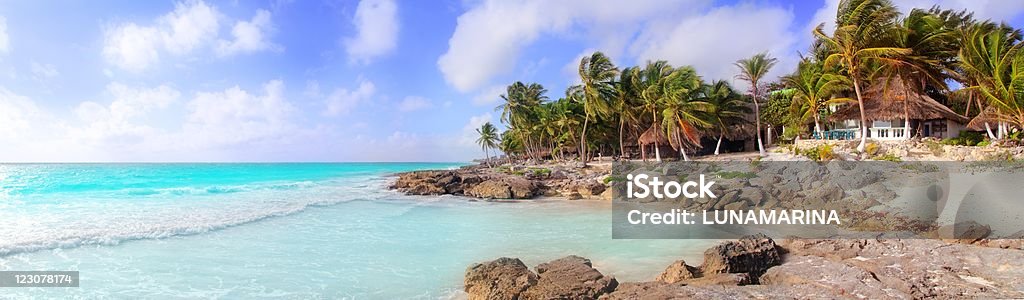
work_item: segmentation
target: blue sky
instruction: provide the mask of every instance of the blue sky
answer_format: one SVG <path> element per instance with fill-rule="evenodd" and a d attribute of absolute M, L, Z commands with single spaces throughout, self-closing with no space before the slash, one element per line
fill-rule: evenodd
<path fill-rule="evenodd" d="M 527 0 L 355 1 L 183 1 L 171 2 L 144 1 L 68 2 L 18 1 L 0 3 L 0 161 L 465 161 L 483 155 L 474 143 L 472 129 L 487 121 L 497 123 L 496 105 L 503 87 L 515 79 L 543 83 L 555 99 L 575 80 L 573 69 L 581 56 L 597 49 L 606 52 L 620 65 L 634 65 L 649 59 L 666 59 L 676 65 L 693 64 L 706 79 L 733 79 L 732 61 L 766 50 L 782 60 L 772 76 L 791 71 L 801 50 L 805 49 L 812 26 L 832 19 L 838 0 L 782 1 L 640 0 L 631 2 L 578 0 L 552 1 Z M 1022 28 L 1024 1 L 896 0 L 902 11 L 935 5 L 975 11 L 979 17 L 1005 21 Z"/>

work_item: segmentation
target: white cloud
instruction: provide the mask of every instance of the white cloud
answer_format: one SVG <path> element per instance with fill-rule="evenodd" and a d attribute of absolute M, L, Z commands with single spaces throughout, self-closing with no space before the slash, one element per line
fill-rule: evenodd
<path fill-rule="evenodd" d="M 362 102 L 366 101 L 376 93 L 376 87 L 372 82 L 365 80 L 360 80 L 359 86 L 354 90 L 349 90 L 341 88 L 336 89 L 327 97 L 325 115 L 331 116 L 335 116 L 349 113 L 353 109 Z"/>
<path fill-rule="evenodd" d="M 7 27 L 6 18 L 0 14 L 0 54 L 4 54 L 9 53 L 11 48 L 8 34 L 7 33 Z"/>
<path fill-rule="evenodd" d="M 486 123 L 492 121 L 492 117 L 491 113 L 486 113 L 479 115 L 470 117 L 467 123 L 463 126 L 460 139 L 458 141 L 461 146 L 467 147 L 476 146 L 476 140 L 478 137 L 476 130 Z"/>
<path fill-rule="evenodd" d="M 177 2 L 173 11 L 159 18 L 158 23 L 162 25 L 161 38 L 168 51 L 175 54 L 182 54 L 187 53 L 213 40 L 217 36 L 219 27 L 219 14 L 216 9 L 201 1 Z"/>
<path fill-rule="evenodd" d="M 495 85 L 487 88 L 482 89 L 482 91 L 472 98 L 472 103 L 475 105 L 482 105 L 495 104 L 501 101 L 501 95 L 506 92 L 506 87 L 501 85 Z"/>
<path fill-rule="evenodd" d="M 795 63 L 793 47 L 797 41 L 788 29 L 793 19 L 792 12 L 778 7 L 759 7 L 748 4 L 715 8 L 703 15 L 682 19 L 674 23 L 669 23 L 652 26 L 643 32 L 634 45 L 639 63 L 649 60 L 665 59 L 675 66 L 692 65 L 705 80 L 725 79 L 733 80 L 737 72 L 733 62 L 766 51 L 780 59 L 780 63 L 768 75 L 769 80 L 790 70 Z"/>
<path fill-rule="evenodd" d="M 104 58 L 109 62 L 123 69 L 131 71 L 142 71 L 159 60 L 158 50 L 161 42 L 159 32 L 155 28 L 139 26 L 133 23 L 129 23 L 124 25 L 107 29 L 104 34 L 105 38 L 103 52 Z"/>
<path fill-rule="evenodd" d="M 397 15 L 397 4 L 392 0 L 362 0 L 358 5 L 352 22 L 357 28 L 357 36 L 345 39 L 344 43 L 351 62 L 369 63 L 372 59 L 390 52 L 396 48 L 399 28 L 399 21 Z"/>
<path fill-rule="evenodd" d="M 249 21 L 238 21 L 231 31 L 233 37 L 233 41 L 221 40 L 218 42 L 217 53 L 222 56 L 228 56 L 239 53 L 247 53 L 278 48 L 279 46 L 273 44 L 267 39 L 268 31 L 272 30 L 271 16 L 270 12 L 261 9 L 257 11 L 256 15 Z"/>
<path fill-rule="evenodd" d="M 252 94 L 237 86 L 229 88 L 221 92 L 199 92 L 186 106 L 188 113 L 183 129 L 182 138 L 187 144 L 197 148 L 205 148 L 237 144 L 279 137 L 293 128 L 288 118 L 295 110 L 289 101 L 284 98 L 284 82 L 277 80 L 264 83 L 262 95 Z"/>
<path fill-rule="evenodd" d="M 578 24 L 585 36 L 597 41 L 602 47 L 614 48 L 628 40 L 637 27 L 655 18 L 681 12 L 696 11 L 708 6 L 709 0 L 647 0 L 635 1 L 623 6 L 621 1 L 607 0 L 596 1 L 584 0 L 551 1 L 529 0 L 516 1 L 496 0 L 485 0 L 468 10 L 458 18 L 456 29 L 449 41 L 449 50 L 438 59 L 438 66 L 447 82 L 461 92 L 469 92 L 489 83 L 494 76 L 509 73 L 516 65 L 523 47 L 533 44 L 542 34 L 565 33 Z M 617 54 L 614 50 L 608 52 L 612 55 Z"/>
<path fill-rule="evenodd" d="M 303 93 L 303 95 L 310 98 L 317 99 L 323 97 L 320 87 L 319 82 L 315 80 L 307 81 L 306 87 Z"/>
<path fill-rule="evenodd" d="M 232 27 L 230 40 L 218 38 L 221 22 L 224 18 L 216 8 L 200 0 L 191 0 L 175 4 L 174 10 L 155 19 L 151 26 L 129 22 L 107 27 L 104 31 L 103 57 L 110 63 L 128 71 L 138 72 L 149 68 L 158 63 L 163 52 L 175 56 L 181 56 L 191 54 L 201 49 L 212 49 L 219 57 L 279 48 L 268 40 L 268 31 L 272 29 L 269 12 L 265 10 L 258 10 L 255 16 L 249 21 L 239 21 Z"/>
<path fill-rule="evenodd" d="M 74 140 L 93 145 L 99 144 L 106 145 L 138 144 L 154 137 L 159 130 L 145 124 L 150 112 L 166 108 L 177 100 L 181 93 L 165 84 L 154 88 L 144 88 L 130 87 L 120 83 L 112 83 L 107 85 L 107 92 L 114 98 L 108 106 L 91 101 L 86 101 L 79 104 L 75 110 L 76 116 L 86 124 L 81 127 L 75 127 L 69 128 L 69 136 Z"/>
<path fill-rule="evenodd" d="M 0 126 L 0 139 L 5 140 L 9 140 L 23 136 L 32 129 L 32 119 L 40 114 L 39 108 L 27 97 L 16 94 L 0 86 L 0 120 L 3 120 L 3 126 Z"/>
<path fill-rule="evenodd" d="M 424 109 L 429 108 L 433 106 L 432 102 L 428 99 L 423 97 L 417 96 L 406 96 L 398 105 L 399 111 L 404 112 L 410 112 Z"/>

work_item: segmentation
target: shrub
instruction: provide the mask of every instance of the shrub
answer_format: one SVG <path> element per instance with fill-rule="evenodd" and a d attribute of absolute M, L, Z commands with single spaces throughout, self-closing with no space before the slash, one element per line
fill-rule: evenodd
<path fill-rule="evenodd" d="M 943 145 L 940 143 L 935 141 L 929 140 L 923 140 L 923 142 L 934 156 L 939 156 L 943 155 L 945 151 L 944 152 Z"/>
<path fill-rule="evenodd" d="M 835 153 L 834 153 L 831 145 L 827 144 L 816 147 L 819 162 L 820 161 L 829 161 L 835 159 L 836 157 Z"/>
<path fill-rule="evenodd" d="M 985 147 L 991 145 L 991 142 L 987 140 L 980 142 L 976 145 L 979 147 Z"/>
<path fill-rule="evenodd" d="M 982 132 L 965 131 L 961 131 L 958 137 L 945 139 L 941 142 L 946 145 L 973 146 L 975 146 L 984 141 L 985 141 L 985 136 Z"/>
<path fill-rule="evenodd" d="M 865 147 L 865 153 L 869 156 L 876 156 L 880 147 L 878 143 L 870 142 L 872 143 L 868 143 Z"/>
<path fill-rule="evenodd" d="M 532 174 L 533 175 L 539 177 L 546 177 L 550 175 L 551 174 L 551 170 L 546 168 L 533 168 L 529 169 Z"/>
<path fill-rule="evenodd" d="M 611 182 L 625 182 L 626 180 L 627 179 L 623 176 L 616 176 L 612 175 L 614 176 L 608 176 L 603 179 L 603 183 L 605 184 L 609 184 Z"/>

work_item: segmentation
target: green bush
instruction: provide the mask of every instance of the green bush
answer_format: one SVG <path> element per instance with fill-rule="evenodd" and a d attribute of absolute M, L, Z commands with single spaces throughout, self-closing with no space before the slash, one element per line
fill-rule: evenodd
<path fill-rule="evenodd" d="M 979 147 L 985 147 L 991 145 L 991 142 L 987 140 L 980 142 L 976 145 Z"/>
<path fill-rule="evenodd" d="M 945 139 L 942 142 L 943 144 L 948 145 L 971 146 L 976 146 L 980 143 L 985 141 L 985 135 L 980 132 L 965 131 L 961 131 L 958 137 Z"/>
<path fill-rule="evenodd" d="M 616 176 L 612 175 L 614 176 L 608 176 L 603 179 L 603 183 L 605 184 L 609 184 L 611 182 L 624 182 L 626 181 L 626 177 L 622 176 Z"/>
<path fill-rule="evenodd" d="M 869 156 L 876 156 L 880 147 L 878 143 L 870 142 L 872 143 L 868 143 L 865 147 L 865 153 Z"/>
<path fill-rule="evenodd" d="M 834 153 L 832 145 L 828 144 L 823 144 L 811 148 L 801 149 L 793 146 L 793 153 L 804 156 L 814 161 L 828 161 L 836 159 L 837 155 Z"/>

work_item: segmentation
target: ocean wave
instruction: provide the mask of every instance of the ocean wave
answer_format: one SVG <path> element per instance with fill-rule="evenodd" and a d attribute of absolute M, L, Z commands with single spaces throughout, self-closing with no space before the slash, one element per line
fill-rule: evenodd
<path fill-rule="evenodd" d="M 247 193 L 212 203 L 206 202 L 188 205 L 174 205 L 154 209 L 141 206 L 94 208 L 87 212 L 77 214 L 72 217 L 59 213 L 31 216 L 19 215 L 15 212 L 0 213 L 0 218 L 11 217 L 0 222 L 0 257 L 45 250 L 74 248 L 91 245 L 117 245 L 125 241 L 156 239 L 201 234 L 298 213 L 313 207 L 321 207 L 359 200 L 379 200 L 384 195 L 380 192 L 381 186 L 376 186 L 376 181 L 364 180 L 365 187 L 359 188 L 348 185 L 326 185 L 315 191 L 268 191 L 287 186 L 282 184 L 275 187 L 260 187 Z M 210 189 L 196 189 L 200 194 Z M 165 190 L 157 193 L 177 193 Z M 300 182 L 296 186 L 312 184 Z M 196 191 L 185 189 L 190 193 Z"/>
<path fill-rule="evenodd" d="M 133 196 L 168 195 L 176 196 L 189 195 L 212 195 L 255 191 L 272 190 L 292 190 L 316 187 L 322 184 L 322 182 L 304 181 L 296 182 L 270 183 L 230 185 L 196 186 L 184 187 L 154 188 L 132 188 L 123 190 L 124 193 Z M 367 185 L 362 185 L 362 187 L 367 187 Z"/>

